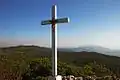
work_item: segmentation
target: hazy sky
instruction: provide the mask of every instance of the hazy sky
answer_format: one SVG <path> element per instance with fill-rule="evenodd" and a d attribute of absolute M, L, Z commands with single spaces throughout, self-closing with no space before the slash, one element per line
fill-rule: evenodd
<path fill-rule="evenodd" d="M 58 47 L 75 47 L 83 45 L 98 45 L 109 48 L 116 49 L 120 49 L 120 0 L 0 0 L 0 46 L 20 45 L 25 44 L 30 44 L 50 47 L 51 43 L 51 33 L 50 26 L 41 26 L 40 24 L 41 20 L 51 19 L 51 7 L 53 4 L 57 4 L 58 12 L 58 17 L 69 17 L 70 19 L 70 23 L 66 24 L 59 24 L 58 27 Z"/>

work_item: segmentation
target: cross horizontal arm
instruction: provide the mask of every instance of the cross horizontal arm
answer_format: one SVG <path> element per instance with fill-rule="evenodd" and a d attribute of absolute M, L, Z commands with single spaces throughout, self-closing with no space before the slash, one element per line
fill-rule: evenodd
<path fill-rule="evenodd" d="M 48 25 L 53 23 L 51 22 L 55 22 L 55 24 L 58 23 L 68 23 L 69 22 L 69 18 L 58 18 L 60 19 L 55 19 L 55 21 L 51 20 L 47 20 L 41 21 L 41 25 Z"/>
<path fill-rule="evenodd" d="M 55 22 L 58 23 L 68 23 L 70 21 L 69 18 L 58 18 L 60 19 L 56 19 Z"/>
<path fill-rule="evenodd" d="M 43 20 L 45 21 L 41 21 L 41 25 L 45 25 L 52 24 L 52 20 Z"/>

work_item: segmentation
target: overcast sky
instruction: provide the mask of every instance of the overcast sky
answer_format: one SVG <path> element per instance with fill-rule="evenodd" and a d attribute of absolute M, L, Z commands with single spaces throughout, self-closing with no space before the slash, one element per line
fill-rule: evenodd
<path fill-rule="evenodd" d="M 48 26 L 41 26 L 40 23 L 42 20 L 51 19 L 51 7 L 53 4 L 57 4 L 58 12 L 58 18 L 65 17 L 69 17 L 70 19 L 70 23 L 66 24 L 59 24 L 58 27 L 58 47 L 77 47 L 83 45 L 97 45 L 113 49 L 120 49 L 120 0 L 0 0 L 0 46 L 6 46 L 28 44 L 36 45 L 41 46 L 50 47 L 51 43 L 51 30 L 50 25 Z"/>

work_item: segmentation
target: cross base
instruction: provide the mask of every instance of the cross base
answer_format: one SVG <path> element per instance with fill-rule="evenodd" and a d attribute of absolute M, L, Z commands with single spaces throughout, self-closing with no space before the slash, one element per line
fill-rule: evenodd
<path fill-rule="evenodd" d="M 49 76 L 48 80 L 62 80 L 62 76 L 60 75 L 58 75 L 54 77 L 53 76 Z"/>

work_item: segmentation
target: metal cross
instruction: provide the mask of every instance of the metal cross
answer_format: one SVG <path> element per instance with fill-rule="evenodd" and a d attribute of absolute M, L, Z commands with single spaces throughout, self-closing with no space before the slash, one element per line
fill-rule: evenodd
<path fill-rule="evenodd" d="M 53 5 L 52 8 L 52 20 L 47 20 L 41 21 L 41 25 L 45 25 L 52 24 L 52 75 L 54 78 L 55 79 L 57 75 L 57 25 L 55 24 L 60 23 L 68 23 L 69 22 L 69 18 L 63 18 L 57 19 L 57 9 L 56 5 Z"/>

